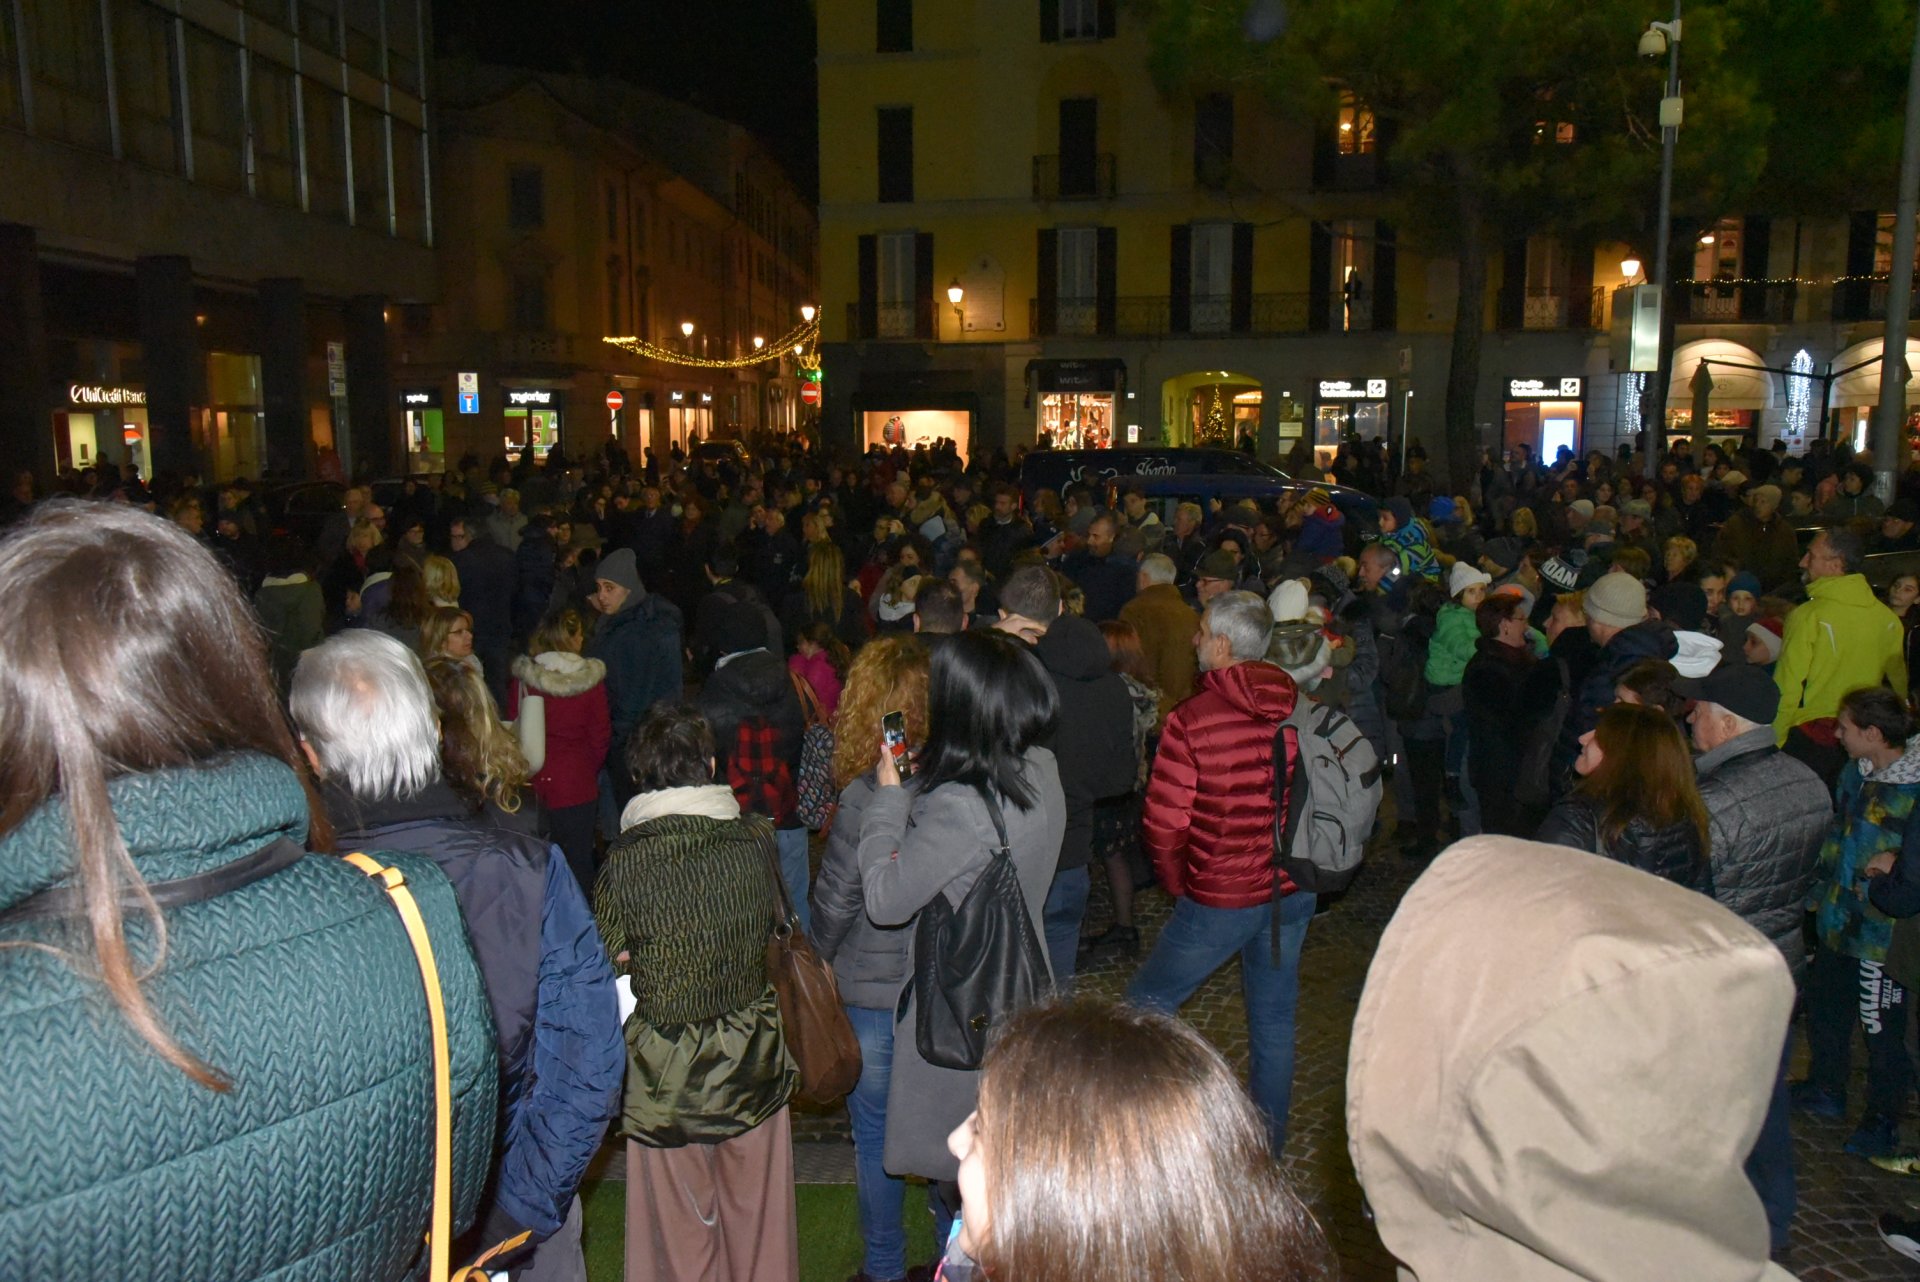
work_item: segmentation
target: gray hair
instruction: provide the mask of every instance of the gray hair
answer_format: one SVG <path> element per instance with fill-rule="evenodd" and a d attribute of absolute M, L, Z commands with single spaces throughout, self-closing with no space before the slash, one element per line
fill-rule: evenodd
<path fill-rule="evenodd" d="M 1252 592 L 1235 590 L 1215 598 L 1206 608 L 1202 624 L 1210 634 L 1226 638 L 1232 658 L 1243 661 L 1263 659 L 1266 655 L 1273 627 L 1273 620 L 1266 603 Z"/>
<path fill-rule="evenodd" d="M 1138 568 L 1141 575 L 1150 584 L 1173 584 L 1176 580 L 1178 571 L 1174 561 L 1166 554 L 1154 553 L 1142 558 Z"/>
<path fill-rule="evenodd" d="M 354 797 L 364 800 L 411 797 L 440 778 L 438 721 L 433 698 L 419 657 L 398 640 L 374 630 L 352 629 L 302 653 L 291 680 L 290 711 L 298 731 L 318 759 L 321 774 L 344 785 Z"/>

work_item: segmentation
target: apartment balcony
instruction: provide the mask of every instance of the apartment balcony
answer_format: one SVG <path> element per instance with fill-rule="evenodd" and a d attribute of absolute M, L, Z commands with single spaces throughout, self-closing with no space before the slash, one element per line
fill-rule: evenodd
<path fill-rule="evenodd" d="M 846 304 L 846 326 L 849 339 L 855 341 L 893 340 L 908 341 L 927 341 L 937 337 L 936 312 L 931 304 L 924 306 L 910 302 L 884 302 L 871 305 L 871 315 L 864 315 L 862 304 L 855 302 Z"/>
<path fill-rule="evenodd" d="M 1887 277 L 1857 277 L 1836 281 L 1833 288 L 1832 319 L 1843 323 L 1886 320 L 1890 281 Z M 1915 288 L 1910 296 L 1909 319 L 1920 319 L 1920 288 Z"/>
<path fill-rule="evenodd" d="M 1313 165 L 1313 185 L 1316 190 L 1335 192 L 1361 192 L 1375 190 L 1381 186 L 1383 178 L 1382 154 L 1377 150 L 1349 154 L 1340 152 L 1330 147 L 1323 147 L 1316 152 Z"/>
<path fill-rule="evenodd" d="M 559 365 L 576 366 L 584 364 L 583 353 L 585 349 L 576 335 L 547 332 L 511 332 L 494 335 L 492 342 L 492 363 L 499 366 L 522 365 Z"/>
<path fill-rule="evenodd" d="M 1183 326 L 1176 328 L 1173 302 L 1169 296 L 1121 296 L 1113 300 L 1111 329 L 1100 330 L 1098 299 L 1057 299 L 1051 319 L 1044 324 L 1039 299 L 1030 299 L 1029 316 L 1030 333 L 1036 337 L 1102 336 L 1123 338 L 1198 337 L 1221 335 L 1266 335 L 1306 331 L 1310 296 L 1305 293 L 1252 295 L 1244 323 L 1236 326 L 1230 295 L 1194 295 L 1189 301 Z"/>
<path fill-rule="evenodd" d="M 1603 328 L 1606 314 L 1606 290 L 1597 287 L 1582 292 L 1552 287 L 1530 287 L 1527 291 L 1523 306 L 1522 329 L 1536 331 L 1567 330 L 1592 330 Z"/>
<path fill-rule="evenodd" d="M 1112 153 L 1067 154 L 1034 155 L 1032 162 L 1032 197 L 1037 201 L 1112 199 L 1116 193 L 1116 159 Z"/>
<path fill-rule="evenodd" d="M 1673 284 L 1673 296 L 1676 322 L 1692 324 L 1767 323 L 1781 324 L 1793 321 L 1798 286 L 1790 281 L 1739 280 L 1717 281 L 1681 280 Z"/>

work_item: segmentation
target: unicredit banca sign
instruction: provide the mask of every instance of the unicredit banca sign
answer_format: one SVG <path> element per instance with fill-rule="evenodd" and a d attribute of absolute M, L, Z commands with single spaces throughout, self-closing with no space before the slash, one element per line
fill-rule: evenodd
<path fill-rule="evenodd" d="M 124 386 L 76 384 L 69 387 L 69 401 L 75 405 L 100 406 L 145 406 L 148 400 L 143 389 Z"/>

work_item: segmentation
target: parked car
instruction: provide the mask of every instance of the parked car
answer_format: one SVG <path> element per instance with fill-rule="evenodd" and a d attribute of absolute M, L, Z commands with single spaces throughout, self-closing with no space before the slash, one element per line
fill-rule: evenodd
<path fill-rule="evenodd" d="M 258 497 L 266 513 L 272 534 L 277 537 L 290 537 L 309 543 L 316 541 L 331 514 L 342 510 L 346 486 L 330 481 L 309 481 L 278 487 L 264 492 Z"/>

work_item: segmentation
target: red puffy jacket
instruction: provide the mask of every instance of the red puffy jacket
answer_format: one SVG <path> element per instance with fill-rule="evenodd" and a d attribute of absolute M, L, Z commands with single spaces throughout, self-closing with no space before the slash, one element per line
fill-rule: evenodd
<path fill-rule="evenodd" d="M 1293 710 L 1297 694 L 1293 680 L 1279 668 L 1257 661 L 1199 674 L 1194 695 L 1179 704 L 1167 719 L 1145 799 L 1142 835 L 1158 876 L 1168 892 L 1208 907 L 1243 908 L 1271 902 L 1274 890 L 1274 740 L 1280 722 Z M 1294 885 L 1282 875 L 1282 894 L 1294 893 Z M 1289 766 L 1298 746 L 1289 745 Z"/>
<path fill-rule="evenodd" d="M 546 656 L 548 664 L 523 655 L 513 661 L 507 717 L 517 717 L 520 700 L 527 695 L 542 695 L 545 702 L 545 763 L 530 782 L 537 797 L 549 810 L 580 805 L 598 798 L 598 774 L 607 757 L 612 734 L 605 682 L 605 665 L 599 660 L 558 653 Z"/>

